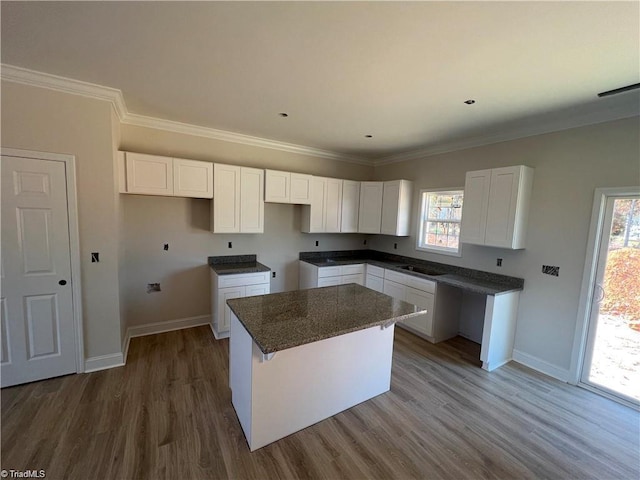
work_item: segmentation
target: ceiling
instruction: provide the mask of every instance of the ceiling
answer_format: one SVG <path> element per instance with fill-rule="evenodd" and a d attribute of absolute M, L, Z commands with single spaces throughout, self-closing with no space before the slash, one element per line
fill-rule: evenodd
<path fill-rule="evenodd" d="M 497 140 L 639 114 L 639 90 L 601 99 L 596 93 L 640 82 L 640 2 L 69 2 L 1 2 L 1 59 L 3 63 L 119 89 L 131 113 L 321 149 L 364 159 L 378 159 L 409 152 Z M 471 106 L 463 103 L 470 98 L 477 102 Z"/>

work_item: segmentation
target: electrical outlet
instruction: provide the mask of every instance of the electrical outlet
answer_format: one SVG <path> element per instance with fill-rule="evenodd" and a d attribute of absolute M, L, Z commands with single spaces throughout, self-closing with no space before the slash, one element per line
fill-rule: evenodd
<path fill-rule="evenodd" d="M 232 242 L 228 242 L 228 248 L 232 248 Z"/>
<path fill-rule="evenodd" d="M 363 246 L 364 244 L 366 247 L 367 243 L 367 241 L 366 238 L 363 242 Z"/>
<path fill-rule="evenodd" d="M 147 285 L 147 293 L 160 292 L 161 290 L 161 288 L 160 283 L 150 283 L 148 284 Z"/>
<path fill-rule="evenodd" d="M 542 268 L 542 273 L 558 277 L 559 275 L 559 266 L 555 266 L 543 265 Z"/>
<path fill-rule="evenodd" d="M 91 255 L 91 262 L 93 263 L 97 263 L 100 261 L 99 258 L 99 252 L 92 252 Z"/>
<path fill-rule="evenodd" d="M 169 247 L 169 244 L 167 243 L 165 243 L 163 249 L 166 251 L 168 251 Z"/>
<path fill-rule="evenodd" d="M 502 265 L 503 259 L 501 258 L 497 258 L 496 266 L 501 267 Z"/>
<path fill-rule="evenodd" d="M 276 278 L 276 273 L 274 270 L 272 273 L 272 278 Z"/>
<path fill-rule="evenodd" d="M 315 245 L 316 247 L 319 246 L 319 241 L 315 241 Z"/>
<path fill-rule="evenodd" d="M 394 249 L 397 249 L 397 243 L 394 243 Z"/>

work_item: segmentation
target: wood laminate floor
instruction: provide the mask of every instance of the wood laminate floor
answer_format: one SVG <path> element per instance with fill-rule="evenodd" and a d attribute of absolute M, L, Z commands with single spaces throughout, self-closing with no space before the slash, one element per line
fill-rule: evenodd
<path fill-rule="evenodd" d="M 512 362 L 490 374 L 477 367 L 477 346 L 459 338 L 434 346 L 396 328 L 391 391 L 250 454 L 231 403 L 228 385 L 228 341 L 215 341 L 208 327 L 197 328 L 132 339 L 127 366 L 94 373 L 68 376 L 1 390 L 1 469 L 46 469 L 46 479 L 249 479 L 305 478 L 350 479 L 374 478 L 385 479 L 423 478 L 481 479 L 549 478 L 640 479 L 639 413 L 592 393 L 554 380 Z"/>

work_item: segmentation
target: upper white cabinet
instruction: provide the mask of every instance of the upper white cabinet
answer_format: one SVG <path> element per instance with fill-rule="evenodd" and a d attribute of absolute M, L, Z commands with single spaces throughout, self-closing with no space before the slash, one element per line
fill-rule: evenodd
<path fill-rule="evenodd" d="M 525 248 L 525 239 L 533 177 L 533 169 L 529 167 L 520 165 L 486 170 L 467 172 L 466 177 L 461 229 L 461 240 L 465 243 L 515 249 Z"/>
<path fill-rule="evenodd" d="M 310 175 L 279 171 L 271 170 L 266 170 L 265 175 L 265 201 L 272 203 L 311 204 L 311 184 L 312 176 Z"/>
<path fill-rule="evenodd" d="M 380 233 L 387 235 L 400 236 L 408 236 L 410 227 L 411 202 L 412 196 L 412 182 L 407 180 L 384 181 L 381 226 Z"/>
<path fill-rule="evenodd" d="M 302 218 L 302 232 L 307 233 L 340 232 L 341 227 L 342 209 L 342 196 L 343 180 L 331 178 L 317 177 L 313 176 L 311 180 L 311 205 L 303 207 Z"/>
<path fill-rule="evenodd" d="M 213 164 L 208 162 L 189 160 L 128 152 L 119 152 L 118 162 L 120 186 L 120 193 L 201 198 L 212 198 L 213 192 Z"/>
<path fill-rule="evenodd" d="M 174 196 L 201 198 L 213 198 L 213 163 L 175 158 L 173 158 L 173 172 Z"/>
<path fill-rule="evenodd" d="M 214 190 L 211 225 L 213 233 L 262 233 L 264 229 L 264 171 L 259 169 L 219 164 L 214 164 L 213 178 Z"/>
<path fill-rule="evenodd" d="M 359 215 L 358 224 L 358 233 L 364 233 L 377 234 L 381 233 L 382 201 L 383 203 L 383 182 L 361 182 L 360 187 Z"/>
<path fill-rule="evenodd" d="M 341 226 L 340 231 L 344 233 L 356 233 L 358 230 L 359 204 L 360 192 L 360 182 L 347 180 L 343 180 L 342 193 L 341 222 Z"/>

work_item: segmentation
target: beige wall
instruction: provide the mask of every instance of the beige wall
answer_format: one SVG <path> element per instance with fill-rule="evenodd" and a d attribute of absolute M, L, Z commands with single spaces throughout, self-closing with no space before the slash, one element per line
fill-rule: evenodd
<path fill-rule="evenodd" d="M 5 147 L 75 155 L 76 166 L 79 219 L 83 314 L 86 358 L 117 353 L 121 352 L 118 280 L 118 255 L 117 236 L 118 224 L 115 207 L 114 174 L 112 157 L 113 145 L 111 107 L 107 102 L 2 81 L 2 128 L 1 145 Z M 90 252 L 100 252 L 101 263 L 90 263 Z"/>
<path fill-rule="evenodd" d="M 257 254 L 259 260 L 276 272 L 276 278 L 271 280 L 272 292 L 298 289 L 298 255 L 300 251 L 364 248 L 363 242 L 366 236 L 350 234 L 301 234 L 301 207 L 292 205 L 265 204 L 265 233 L 260 235 L 238 234 L 213 234 L 209 232 L 210 200 L 130 195 L 121 195 L 124 217 L 121 233 L 124 247 L 124 268 L 121 274 L 121 287 L 123 319 L 127 326 L 132 326 L 181 319 L 210 314 L 210 273 L 206 262 L 209 255 Z M 373 173 L 373 167 L 357 165 L 181 134 L 123 124 L 120 149 L 124 150 L 255 167 L 286 170 L 341 178 L 370 179 Z M 162 292 L 146 294 L 146 284 L 160 282 Z M 169 251 L 163 251 L 163 243 L 169 243 Z M 227 248 L 230 240 L 234 248 Z"/>
<path fill-rule="evenodd" d="M 376 180 L 406 178 L 414 181 L 413 232 L 411 237 L 400 240 L 383 236 L 373 237 L 370 248 L 393 252 L 393 243 L 397 241 L 399 254 L 525 278 L 525 287 L 520 300 L 515 349 L 560 369 L 569 369 L 595 188 L 640 185 L 640 126 L 638 117 L 543 135 L 377 167 L 375 171 Z M 526 249 L 519 251 L 464 245 L 462 258 L 419 252 L 415 249 L 415 225 L 418 212 L 419 189 L 463 187 L 466 171 L 513 165 L 531 165 L 535 170 Z M 556 278 L 540 273 L 543 264 L 560 266 L 560 275 Z M 504 260 L 502 269 L 495 266 L 498 256 Z"/>

